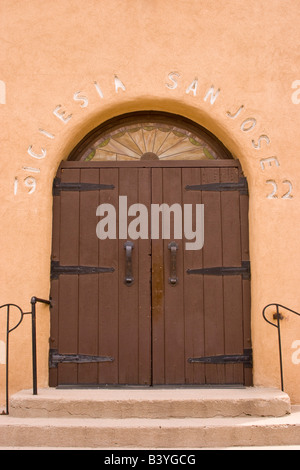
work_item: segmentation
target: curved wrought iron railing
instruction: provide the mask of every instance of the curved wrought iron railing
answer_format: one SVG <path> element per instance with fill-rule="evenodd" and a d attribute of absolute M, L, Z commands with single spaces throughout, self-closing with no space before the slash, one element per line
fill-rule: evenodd
<path fill-rule="evenodd" d="M 27 312 L 23 312 L 23 311 L 18 305 L 10 303 L 0 306 L 0 310 L 6 308 L 6 344 L 5 363 L 6 367 L 5 378 L 6 382 L 5 386 L 6 404 L 6 414 L 9 414 L 9 338 L 11 333 L 21 324 L 23 320 L 25 315 L 31 315 L 32 346 L 32 367 L 33 389 L 33 394 L 37 396 L 37 365 L 36 342 L 36 304 L 41 303 L 51 305 L 51 301 L 35 297 L 32 297 L 30 302 L 31 304 L 31 310 Z M 12 309 L 17 309 L 20 315 L 19 319 L 14 326 L 10 326 L 11 320 L 11 313 Z"/>
<path fill-rule="evenodd" d="M 265 306 L 262 313 L 265 320 L 268 323 L 274 327 L 277 328 L 278 334 L 279 359 L 280 365 L 281 390 L 284 391 L 284 387 L 283 366 L 282 354 L 281 333 L 280 321 L 284 319 L 284 316 L 280 313 L 280 309 L 283 309 L 294 314 L 300 317 L 300 313 L 297 312 L 291 309 L 280 304 L 274 303 L 272 303 Z M 275 323 L 269 320 L 266 316 L 266 310 L 271 307 L 276 307 L 276 312 L 274 313 L 273 311 L 273 319 L 278 323 Z"/>

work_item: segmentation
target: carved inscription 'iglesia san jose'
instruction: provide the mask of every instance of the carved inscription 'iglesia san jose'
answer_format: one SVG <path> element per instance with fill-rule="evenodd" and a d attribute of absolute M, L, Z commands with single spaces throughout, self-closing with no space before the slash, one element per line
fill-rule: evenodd
<path fill-rule="evenodd" d="M 272 167 L 279 168 L 280 164 L 278 157 L 273 155 L 261 155 L 261 154 L 271 147 L 271 140 L 269 136 L 265 134 L 255 136 L 255 132 L 257 124 L 257 120 L 253 115 L 248 116 L 244 104 L 241 104 L 237 109 L 227 109 L 223 112 L 225 117 L 237 123 L 237 131 L 250 136 L 249 143 L 254 151 L 260 153 L 258 166 L 261 171 L 265 173 Z M 17 195 L 20 191 L 20 185 L 28 194 L 32 194 L 37 190 L 38 178 L 41 171 L 42 161 L 48 157 L 47 141 L 52 141 L 57 138 L 57 134 L 49 129 L 44 129 L 40 128 L 37 132 L 45 138 L 45 144 L 40 148 L 35 148 L 31 143 L 28 147 L 27 152 L 30 158 L 30 163 L 23 166 L 22 170 L 28 175 L 20 180 L 16 176 L 14 180 L 14 194 Z M 223 92 L 213 85 L 201 92 L 198 77 L 194 78 L 186 88 L 181 85 L 182 78 L 180 73 L 175 71 L 168 74 L 167 81 L 163 84 L 169 96 L 176 89 L 183 89 L 185 94 L 201 100 L 213 107 Z M 271 186 L 270 190 L 265 192 L 268 199 L 293 199 L 291 180 L 283 179 L 276 180 L 266 178 L 265 183 Z M 67 108 L 59 104 L 54 107 L 52 113 L 56 120 L 63 125 L 71 125 L 73 114 L 68 112 Z M 78 104 L 81 109 L 89 107 L 89 97 L 83 92 L 77 91 L 73 93 L 73 100 Z M 122 92 L 126 92 L 126 86 L 119 77 L 115 75 L 113 79 L 113 85 L 116 93 Z M 100 99 L 104 99 L 105 95 L 99 83 L 95 80 L 93 84 L 95 92 Z"/>

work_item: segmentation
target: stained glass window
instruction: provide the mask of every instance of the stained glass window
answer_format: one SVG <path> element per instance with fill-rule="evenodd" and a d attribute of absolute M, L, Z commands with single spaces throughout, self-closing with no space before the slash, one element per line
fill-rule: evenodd
<path fill-rule="evenodd" d="M 220 150 L 211 137 L 207 139 L 207 134 L 199 132 L 195 132 L 193 126 L 184 126 L 184 119 L 182 124 L 177 119 L 172 122 L 172 119 L 159 119 L 159 114 L 155 116 L 155 119 L 151 119 L 151 114 L 149 114 L 150 120 L 143 119 L 129 120 L 128 123 L 123 119 L 117 124 L 99 131 L 94 137 L 80 154 L 79 159 L 83 161 L 119 161 L 156 160 L 200 160 L 207 159 L 216 160 L 222 158 L 230 158 L 224 150 Z M 78 152 L 75 158 L 78 159 Z"/>

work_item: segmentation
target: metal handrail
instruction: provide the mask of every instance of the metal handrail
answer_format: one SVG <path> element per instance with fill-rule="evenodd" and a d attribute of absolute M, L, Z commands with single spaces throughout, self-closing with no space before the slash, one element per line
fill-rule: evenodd
<path fill-rule="evenodd" d="M 282 314 L 279 312 L 279 308 L 285 309 L 286 310 L 300 317 L 300 313 L 297 312 L 291 309 L 280 304 L 274 303 L 265 306 L 262 313 L 263 317 L 267 323 L 268 323 L 278 329 L 278 340 L 279 354 L 280 368 L 281 386 L 281 390 L 284 391 L 283 370 L 282 352 L 281 341 L 281 336 L 280 321 L 284 318 Z M 277 321 L 277 324 L 272 322 L 266 318 L 266 310 L 270 307 L 276 307 L 276 313 L 273 314 L 273 319 Z"/>
<path fill-rule="evenodd" d="M 10 333 L 16 329 L 22 322 L 25 315 L 30 315 L 31 313 L 32 319 L 31 325 L 32 333 L 32 364 L 33 386 L 33 394 L 37 396 L 37 366 L 36 343 L 36 303 L 41 303 L 46 304 L 51 306 L 51 301 L 35 297 L 31 297 L 31 310 L 27 312 L 23 312 L 23 311 L 18 305 L 10 303 L 0 306 L 0 309 L 7 307 L 6 308 L 6 357 L 5 361 L 6 365 L 6 414 L 9 414 L 9 350 L 9 337 Z M 19 310 L 20 314 L 20 318 L 16 325 L 10 328 L 10 312 L 11 308 L 15 308 Z"/>

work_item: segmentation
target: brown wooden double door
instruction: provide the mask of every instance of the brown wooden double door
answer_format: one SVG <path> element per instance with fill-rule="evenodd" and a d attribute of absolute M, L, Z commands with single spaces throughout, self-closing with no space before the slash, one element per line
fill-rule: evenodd
<path fill-rule="evenodd" d="M 50 386 L 65 385 L 127 384 L 136 385 L 193 384 L 251 384 L 250 291 L 248 239 L 248 201 L 247 188 L 238 163 L 234 161 L 208 162 L 182 162 L 163 163 L 96 163 L 66 162 L 61 165 L 54 184 L 53 236 L 51 284 L 52 307 L 50 349 Z M 184 237 L 175 239 L 171 221 L 170 239 L 151 238 L 151 204 L 179 204 L 204 205 L 204 247 L 199 250 L 186 250 Z M 127 196 L 128 209 L 132 204 L 143 204 L 149 211 L 148 238 L 119 238 L 119 225 L 125 228 L 124 208 L 119 221 L 119 196 Z M 110 204 L 116 211 L 116 238 L 99 239 L 95 231 L 101 217 L 95 215 L 99 204 Z M 168 245 L 173 241 L 177 243 L 177 249 L 172 251 Z M 127 226 L 136 218 L 127 214 Z M 169 281 L 176 272 L 176 284 Z M 135 281 L 125 280 L 132 275 Z M 132 245 L 123 246 L 128 240 Z"/>

